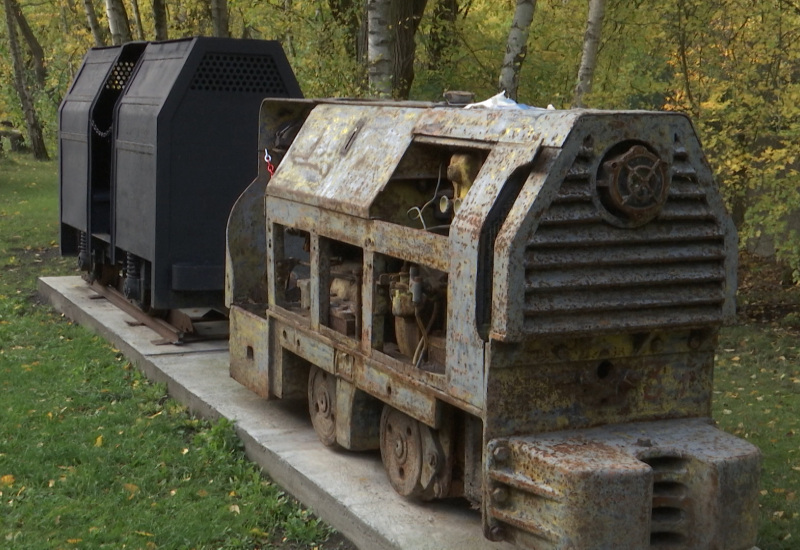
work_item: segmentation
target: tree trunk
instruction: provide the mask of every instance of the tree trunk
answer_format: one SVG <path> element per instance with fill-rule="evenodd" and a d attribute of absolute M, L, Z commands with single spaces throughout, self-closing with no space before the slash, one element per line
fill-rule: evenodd
<path fill-rule="evenodd" d="M 25 83 L 24 66 L 18 37 L 13 5 L 11 0 L 3 0 L 8 33 L 9 48 L 11 55 L 14 74 L 14 86 L 19 96 L 25 118 L 28 136 L 34 157 L 38 160 L 45 160 L 49 159 L 42 133 L 42 128 L 37 115 L 32 97 Z"/>
<path fill-rule="evenodd" d="M 141 41 L 145 40 L 143 25 L 138 0 L 131 0 L 131 6 L 134 18 L 134 25 L 136 32 L 136 39 Z"/>
<path fill-rule="evenodd" d="M 584 108 L 584 97 L 591 92 L 593 76 L 596 66 L 598 50 L 600 45 L 605 7 L 605 0 L 589 0 L 589 9 L 581 61 L 576 87 L 574 91 L 573 107 Z"/>
<path fill-rule="evenodd" d="M 356 59 L 360 64 L 364 61 L 363 57 L 364 52 L 362 36 L 364 4 L 363 0 L 329 0 L 328 3 L 333 17 L 336 22 L 347 30 L 349 39 L 345 46 L 348 56 L 352 59 Z"/>
<path fill-rule="evenodd" d="M 394 47 L 395 52 L 393 66 L 393 78 L 392 85 L 394 98 L 407 99 L 414 79 L 414 66 L 416 46 L 415 36 L 428 0 L 412 0 L 410 1 L 397 1 L 392 3 L 393 11 L 391 20 L 394 30 Z"/>
<path fill-rule="evenodd" d="M 216 37 L 229 37 L 229 20 L 227 0 L 210 0 L 210 7 L 212 22 L 212 34 Z"/>
<path fill-rule="evenodd" d="M 370 95 L 381 98 L 392 98 L 392 83 L 394 59 L 393 52 L 392 34 L 389 27 L 392 9 L 392 0 L 367 0 L 368 37 L 367 44 L 367 61 Z"/>
<path fill-rule="evenodd" d="M 167 16 L 165 0 L 153 0 L 152 4 L 155 32 L 155 40 L 160 41 L 168 39 L 168 33 Z"/>
<path fill-rule="evenodd" d="M 93 4 L 93 0 L 83 0 L 84 10 L 86 14 L 88 23 L 94 39 L 94 43 L 96 47 L 107 46 L 107 34 L 104 28 L 100 26 Z"/>
<path fill-rule="evenodd" d="M 15 0 L 8 0 L 20 31 L 27 45 L 33 59 L 34 69 L 37 84 L 40 90 L 45 90 L 46 72 L 43 49 L 33 32 L 21 10 L 19 3 Z"/>
<path fill-rule="evenodd" d="M 122 0 L 105 0 L 106 10 L 112 38 L 112 44 L 117 45 L 123 44 L 132 41 L 128 16 L 124 4 Z"/>
<path fill-rule="evenodd" d="M 448 60 L 450 50 L 453 46 L 455 41 L 455 23 L 459 8 L 458 4 L 458 0 L 437 0 L 432 12 L 432 19 L 431 28 L 429 32 L 429 44 L 428 48 L 429 60 L 429 68 L 432 70 L 438 70 Z"/>
<path fill-rule="evenodd" d="M 527 41 L 536 4 L 536 0 L 517 0 L 517 3 L 508 36 L 505 54 L 499 78 L 499 91 L 505 90 L 507 96 L 512 99 L 517 100 L 517 94 L 519 79 L 519 74 L 527 53 Z"/>

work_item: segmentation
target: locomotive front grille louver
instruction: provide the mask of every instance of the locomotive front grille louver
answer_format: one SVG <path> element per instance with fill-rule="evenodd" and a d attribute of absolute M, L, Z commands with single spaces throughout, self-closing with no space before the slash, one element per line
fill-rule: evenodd
<path fill-rule="evenodd" d="M 203 58 L 191 83 L 190 89 L 199 91 L 222 92 L 257 93 L 267 96 L 286 97 L 288 93 L 274 60 L 268 56 L 237 54 L 228 54 L 206 53 Z"/>
<path fill-rule="evenodd" d="M 720 319 L 724 300 L 725 266 L 724 233 L 714 216 L 685 149 L 676 141 L 673 151 L 668 192 L 658 215 L 634 231 L 608 222 L 608 214 L 600 211 L 593 189 L 593 153 L 584 147 L 567 174 L 556 198 L 542 217 L 538 229 L 526 247 L 525 268 L 525 327 L 527 332 L 540 334 L 690 325 Z"/>
<path fill-rule="evenodd" d="M 690 477 L 687 461 L 679 457 L 666 456 L 643 459 L 653 470 L 653 496 L 651 514 L 650 539 L 650 547 L 654 550 L 660 550 L 684 548 L 692 530 L 691 521 L 692 517 L 688 506 L 689 496 L 689 488 L 686 482 Z"/>

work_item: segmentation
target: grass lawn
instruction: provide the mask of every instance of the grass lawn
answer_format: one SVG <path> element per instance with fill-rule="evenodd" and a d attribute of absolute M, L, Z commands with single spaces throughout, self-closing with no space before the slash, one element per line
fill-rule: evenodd
<path fill-rule="evenodd" d="M 229 422 L 211 424 L 191 416 L 181 405 L 169 398 L 163 385 L 149 383 L 121 354 L 102 339 L 73 324 L 38 301 L 35 292 L 37 276 L 74 273 L 75 258 L 61 259 L 58 254 L 58 189 L 55 162 L 41 163 L 17 155 L 0 158 L 0 387 L 0 547 L 11 549 L 71 549 L 98 548 L 161 549 L 352 548 L 348 543 L 285 494 L 247 460 Z"/>
<path fill-rule="evenodd" d="M 37 163 L 23 156 L 0 157 L 0 380 L 3 398 L 0 406 L 0 544 L 4 548 L 163 548 L 348 548 L 348 544 L 294 502 L 246 460 L 230 425 L 223 421 L 213 425 L 190 416 L 184 408 L 166 396 L 164 386 L 148 383 L 115 348 L 36 301 L 35 280 L 41 275 L 73 274 L 74 258 L 59 259 L 56 163 Z M 717 360 L 714 414 L 722 428 L 758 445 L 764 453 L 759 546 L 762 550 L 788 550 L 800 547 L 800 299 L 799 287 L 780 285 L 780 271 L 748 260 L 741 274 L 740 325 L 723 329 Z"/>

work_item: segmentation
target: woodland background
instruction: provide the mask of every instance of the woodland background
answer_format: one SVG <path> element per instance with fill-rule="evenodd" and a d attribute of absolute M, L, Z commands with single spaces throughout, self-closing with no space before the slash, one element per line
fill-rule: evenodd
<path fill-rule="evenodd" d="M 776 257 L 787 265 L 786 277 L 800 282 L 800 158 L 796 144 L 800 123 L 800 0 L 308 0 L 86 0 L 1 0 L 5 24 L 0 27 L 0 121 L 24 133 L 35 157 L 44 158 L 56 152 L 57 108 L 89 47 L 122 42 L 211 35 L 280 40 L 306 96 L 384 96 L 439 101 L 444 90 L 470 90 L 481 100 L 503 89 L 522 103 L 566 109 L 575 105 L 606 109 L 678 110 L 690 114 L 739 230 L 742 247 Z"/>

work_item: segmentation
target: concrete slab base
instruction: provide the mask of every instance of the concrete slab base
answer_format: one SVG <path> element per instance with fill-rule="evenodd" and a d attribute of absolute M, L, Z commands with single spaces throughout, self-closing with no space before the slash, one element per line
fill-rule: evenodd
<path fill-rule="evenodd" d="M 121 351 L 153 380 L 166 383 L 170 394 L 199 416 L 211 419 L 225 417 L 235 422 L 249 458 L 258 464 L 272 479 L 363 550 L 402 550 L 512 550 L 512 545 L 487 541 L 481 533 L 480 514 L 461 500 L 419 504 L 408 501 L 395 493 L 388 484 L 378 453 L 352 453 L 331 451 L 319 442 L 308 418 L 304 403 L 263 400 L 229 377 L 227 341 L 200 342 L 178 346 L 152 344 L 158 337 L 145 326 L 129 326 L 127 315 L 95 294 L 81 277 L 42 277 L 39 281 L 39 293 L 68 318 L 99 334 Z"/>

